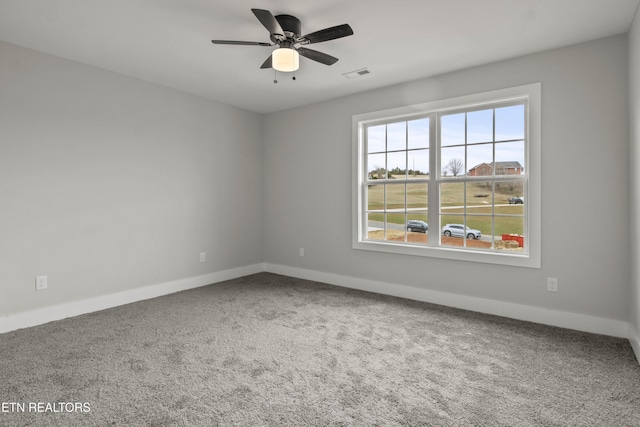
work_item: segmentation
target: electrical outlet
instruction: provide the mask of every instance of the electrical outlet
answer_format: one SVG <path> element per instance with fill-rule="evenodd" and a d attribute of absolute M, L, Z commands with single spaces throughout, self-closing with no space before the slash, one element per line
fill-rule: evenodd
<path fill-rule="evenodd" d="M 205 252 L 201 252 L 200 255 L 200 262 L 206 262 L 206 254 Z"/>
<path fill-rule="evenodd" d="M 47 289 L 48 285 L 48 283 L 47 276 L 36 276 L 36 291 L 39 291 Z"/>
<path fill-rule="evenodd" d="M 558 292 L 558 279 L 556 278 L 547 277 L 547 290 L 550 292 Z"/>
<path fill-rule="evenodd" d="M 299 255 L 300 257 L 304 257 L 304 248 L 299 248 Z"/>

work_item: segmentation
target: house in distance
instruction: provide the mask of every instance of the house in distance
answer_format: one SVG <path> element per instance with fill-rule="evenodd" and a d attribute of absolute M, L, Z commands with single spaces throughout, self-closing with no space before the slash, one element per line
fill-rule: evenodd
<path fill-rule="evenodd" d="M 493 168 L 495 163 L 496 171 L 496 175 L 521 175 L 523 171 L 522 165 L 517 161 L 505 161 L 507 162 L 483 163 L 479 164 L 468 171 L 468 176 L 488 176 L 493 174 Z"/>

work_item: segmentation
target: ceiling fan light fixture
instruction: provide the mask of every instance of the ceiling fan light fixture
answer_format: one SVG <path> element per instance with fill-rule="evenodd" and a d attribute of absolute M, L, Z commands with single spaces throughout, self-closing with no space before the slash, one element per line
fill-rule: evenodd
<path fill-rule="evenodd" d="M 276 70 L 282 72 L 292 72 L 298 70 L 299 66 L 299 53 L 295 50 L 291 48 L 278 48 L 273 51 L 272 56 L 272 67 Z"/>

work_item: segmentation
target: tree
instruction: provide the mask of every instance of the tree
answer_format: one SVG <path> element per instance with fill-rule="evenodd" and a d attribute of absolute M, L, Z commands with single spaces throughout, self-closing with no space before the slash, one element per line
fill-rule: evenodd
<path fill-rule="evenodd" d="M 374 168 L 370 172 L 371 179 L 386 179 L 387 177 L 387 171 L 385 168 L 374 165 Z"/>
<path fill-rule="evenodd" d="M 459 175 L 458 174 L 463 170 L 464 164 L 464 163 L 461 159 L 457 158 L 453 158 L 451 159 L 450 159 L 445 169 L 451 171 L 454 177 Z"/>

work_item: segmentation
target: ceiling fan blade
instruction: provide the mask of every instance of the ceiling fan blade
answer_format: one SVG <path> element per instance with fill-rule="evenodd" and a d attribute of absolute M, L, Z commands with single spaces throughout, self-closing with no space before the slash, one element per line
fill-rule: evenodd
<path fill-rule="evenodd" d="M 272 68 L 272 56 L 270 55 L 261 66 L 261 67 L 259 68 L 264 69 Z"/>
<path fill-rule="evenodd" d="M 223 40 L 212 40 L 212 43 L 217 44 L 238 45 L 262 46 L 273 46 L 273 44 L 264 42 L 251 42 L 243 41 Z"/>
<path fill-rule="evenodd" d="M 332 56 L 315 50 L 309 49 L 301 47 L 296 50 L 302 55 L 307 58 L 321 63 L 327 65 L 331 65 L 338 61 L 338 59 Z"/>
<path fill-rule="evenodd" d="M 284 37 L 284 31 L 278 22 L 270 11 L 261 9 L 251 9 L 255 16 L 270 33 L 271 35 L 276 34 Z"/>
<path fill-rule="evenodd" d="M 345 24 L 336 26 L 317 31 L 306 35 L 302 37 L 308 43 L 317 43 L 349 36 L 354 34 L 352 28 L 347 24 Z"/>

